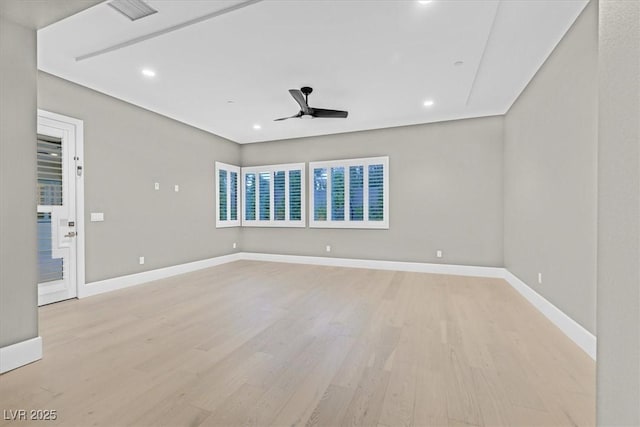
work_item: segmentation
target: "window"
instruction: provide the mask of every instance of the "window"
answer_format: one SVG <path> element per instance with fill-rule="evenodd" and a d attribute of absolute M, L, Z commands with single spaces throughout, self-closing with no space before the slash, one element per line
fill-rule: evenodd
<path fill-rule="evenodd" d="M 242 226 L 293 227 L 302 227 L 306 226 L 304 187 L 305 189 L 305 164 L 294 164 L 272 165 L 242 168 L 243 197 L 244 215 L 242 219 Z"/>
<path fill-rule="evenodd" d="M 376 157 L 372 158 L 316 162 L 309 162 L 309 169 L 312 180 L 309 184 L 310 196 L 310 227 L 341 228 L 372 228 L 389 229 L 389 192 L 388 157 Z"/>
<path fill-rule="evenodd" d="M 240 168 L 236 166 L 222 163 L 217 161 L 215 165 L 216 185 L 216 228 L 227 227 L 240 226 L 239 209 L 238 210 Z"/>
<path fill-rule="evenodd" d="M 37 204 L 43 206 L 63 206 L 63 163 L 62 140 L 59 138 L 38 135 L 37 146 Z"/>
<path fill-rule="evenodd" d="M 63 156 L 62 139 L 43 135 L 38 135 L 37 144 L 37 203 L 39 208 L 37 215 L 38 257 L 38 283 L 50 282 L 64 279 L 65 275 L 64 259 L 53 251 L 52 222 L 56 224 L 52 206 L 63 206 L 63 180 Z"/>

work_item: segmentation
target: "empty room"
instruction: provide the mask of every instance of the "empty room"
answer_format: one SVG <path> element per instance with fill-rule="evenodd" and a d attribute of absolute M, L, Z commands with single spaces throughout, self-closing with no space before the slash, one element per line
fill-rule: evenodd
<path fill-rule="evenodd" d="M 0 0 L 0 426 L 43 425 L 80 426 L 640 426 L 640 0 Z"/>

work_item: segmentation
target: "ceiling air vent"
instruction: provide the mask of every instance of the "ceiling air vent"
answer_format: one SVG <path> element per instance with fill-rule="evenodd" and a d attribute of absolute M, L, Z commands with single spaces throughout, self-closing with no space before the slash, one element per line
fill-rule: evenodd
<path fill-rule="evenodd" d="M 141 0 L 112 0 L 107 4 L 133 21 L 140 19 L 153 14 L 158 11 L 154 9 Z"/>

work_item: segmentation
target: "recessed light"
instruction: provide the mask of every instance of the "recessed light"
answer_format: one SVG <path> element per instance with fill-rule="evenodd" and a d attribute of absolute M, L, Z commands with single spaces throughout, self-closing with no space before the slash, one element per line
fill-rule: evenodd
<path fill-rule="evenodd" d="M 144 76 L 149 77 L 154 77 L 156 76 L 156 72 L 153 70 L 148 68 L 144 68 L 141 72 Z"/>
<path fill-rule="evenodd" d="M 432 2 L 432 0 L 418 0 L 418 3 L 422 5 L 424 5 L 428 4 Z"/>
<path fill-rule="evenodd" d="M 434 105 L 434 101 L 432 100 L 425 100 L 423 104 L 426 107 L 430 107 Z"/>
<path fill-rule="evenodd" d="M 253 127 L 253 129 L 258 130 L 262 129 L 261 128 L 261 125 L 257 124 L 254 124 Z"/>

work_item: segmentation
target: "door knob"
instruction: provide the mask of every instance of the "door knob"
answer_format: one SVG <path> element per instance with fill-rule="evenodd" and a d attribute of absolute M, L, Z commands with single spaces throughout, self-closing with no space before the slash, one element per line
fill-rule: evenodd
<path fill-rule="evenodd" d="M 74 237 L 78 234 L 74 231 L 69 232 L 68 234 L 64 235 L 64 237 L 68 237 L 69 238 Z"/>

